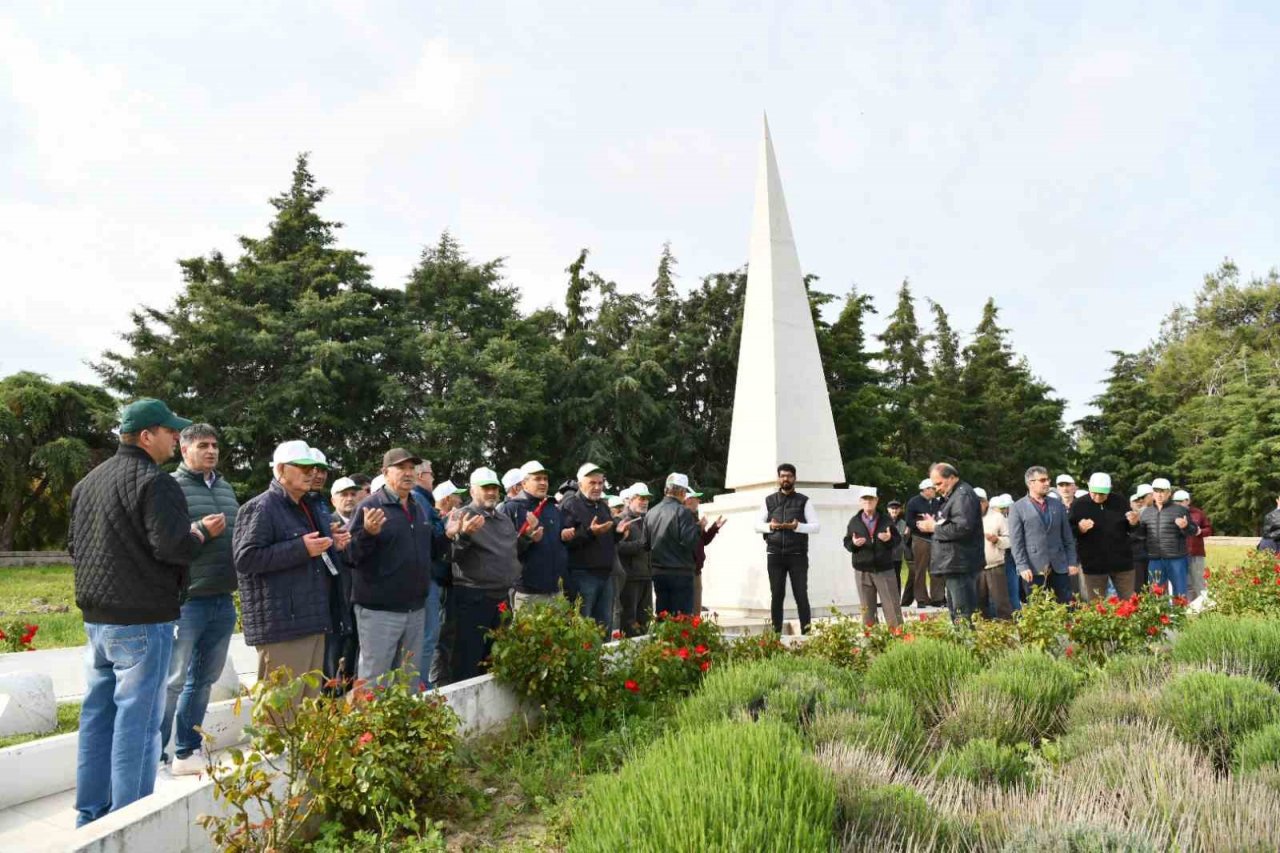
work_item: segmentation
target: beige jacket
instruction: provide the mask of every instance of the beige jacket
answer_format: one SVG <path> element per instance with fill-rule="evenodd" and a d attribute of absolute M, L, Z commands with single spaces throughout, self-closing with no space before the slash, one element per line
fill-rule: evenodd
<path fill-rule="evenodd" d="M 989 539 L 984 538 L 985 558 L 985 564 L 986 568 L 1004 567 L 1005 553 L 1010 546 L 1009 528 L 1007 517 L 997 509 L 989 508 L 983 519 L 984 537 L 994 533 L 998 538 L 997 542 L 993 544 Z"/>

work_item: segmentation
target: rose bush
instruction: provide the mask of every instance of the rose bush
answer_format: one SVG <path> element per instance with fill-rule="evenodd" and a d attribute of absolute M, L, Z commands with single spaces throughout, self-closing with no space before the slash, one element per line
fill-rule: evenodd
<path fill-rule="evenodd" d="M 1217 570 L 1205 570 L 1204 575 L 1215 612 L 1230 616 L 1253 615 L 1280 618 L 1280 557 L 1274 552 L 1264 550 L 1249 552 L 1241 565 Z"/>
<path fill-rule="evenodd" d="M 35 649 L 33 639 L 38 630 L 38 625 L 30 624 L 20 621 L 10 621 L 0 625 L 0 652 L 14 652 L 31 651 Z"/>

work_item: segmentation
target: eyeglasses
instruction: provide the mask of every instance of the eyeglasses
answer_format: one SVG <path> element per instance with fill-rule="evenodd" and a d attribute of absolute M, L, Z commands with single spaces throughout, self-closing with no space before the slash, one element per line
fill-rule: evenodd
<path fill-rule="evenodd" d="M 1049 483 L 1049 477 L 1040 477 L 1029 482 L 1044 483 Z"/>

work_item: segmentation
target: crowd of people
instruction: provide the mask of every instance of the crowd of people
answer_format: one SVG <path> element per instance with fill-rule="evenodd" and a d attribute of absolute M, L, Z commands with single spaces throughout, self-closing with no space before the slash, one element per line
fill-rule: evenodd
<path fill-rule="evenodd" d="M 76 805 L 81 826 L 150 793 L 161 765 L 177 776 L 203 770 L 199 733 L 213 686 L 225 665 L 238 611 L 246 643 L 257 651 L 259 680 L 281 670 L 325 675 L 301 694 L 342 696 L 353 682 L 379 683 L 398 669 L 426 689 L 479 675 L 504 612 L 567 595 L 605 636 L 644 635 L 655 612 L 697 614 L 703 611 L 701 577 L 707 549 L 726 521 L 700 514 L 700 494 L 679 471 L 666 476 L 660 496 L 641 481 L 608 496 L 603 466 L 586 461 L 552 493 L 552 472 L 534 459 L 499 475 L 488 466 L 472 470 L 465 486 L 435 480 L 431 462 L 404 448 L 387 449 L 376 477 L 352 472 L 331 482 L 326 454 L 302 440 L 283 441 L 272 453 L 270 485 L 241 505 L 219 471 L 218 430 L 177 416 L 161 401 L 143 398 L 122 409 L 119 450 L 73 489 L 68 547 L 75 567 L 76 600 L 85 618 L 87 682 L 80 723 Z M 845 532 L 865 621 L 900 624 L 907 605 L 949 607 L 954 619 L 967 619 L 980 608 L 993 618 L 1011 618 L 1032 585 L 1048 586 L 1060 601 L 1131 592 L 1158 581 L 1176 595 L 1197 596 L 1209 521 L 1163 478 L 1139 487 L 1128 502 L 1114 494 L 1107 474 L 1093 473 L 1084 498 L 1069 475 L 1058 476 L 1056 492 L 1044 467 L 1027 469 L 1025 497 L 995 496 L 963 482 L 953 466 L 938 462 L 905 506 L 893 499 L 882 512 L 876 489 L 864 489 Z M 753 527 L 764 539 L 773 629 L 781 633 L 788 581 L 803 632 L 809 631 L 809 541 L 822 530 L 814 504 L 796 489 L 796 467 L 785 462 L 777 467 L 777 489 L 763 500 Z M 170 475 L 162 469 L 177 449 L 182 461 Z"/>
<path fill-rule="evenodd" d="M 900 626 L 903 606 L 947 606 L 953 619 L 969 619 L 975 611 L 996 619 L 1010 619 L 1036 585 L 1049 588 L 1058 602 L 1088 601 L 1113 595 L 1126 598 L 1140 590 L 1151 589 L 1191 601 L 1204 593 L 1204 538 L 1213 534 L 1212 524 L 1185 489 L 1175 489 L 1165 477 L 1137 486 L 1128 500 L 1114 491 L 1111 475 L 1097 471 L 1087 478 L 1086 494 L 1078 495 L 1078 484 L 1070 474 L 1059 474 L 1052 483 L 1047 468 L 1032 465 L 1025 473 L 1026 494 L 1015 501 L 1009 493 L 989 497 L 985 490 L 962 481 L 954 466 L 938 462 L 905 505 L 893 499 L 881 513 L 875 488 L 862 492 L 860 512 L 850 519 L 844 540 L 857 573 L 864 623 L 877 623 L 877 601 L 887 623 Z M 906 583 L 900 583 L 905 560 Z"/>

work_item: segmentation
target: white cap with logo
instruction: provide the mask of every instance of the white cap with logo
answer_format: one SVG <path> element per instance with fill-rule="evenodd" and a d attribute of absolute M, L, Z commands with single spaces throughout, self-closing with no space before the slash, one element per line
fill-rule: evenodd
<path fill-rule="evenodd" d="M 311 454 L 311 449 L 305 441 L 297 440 L 281 442 L 274 450 L 271 465 L 288 464 L 311 466 L 316 464 Z"/>
<path fill-rule="evenodd" d="M 866 498 L 873 498 L 878 497 L 878 492 L 877 487 L 862 487 L 860 490 L 859 499 Z"/>
<path fill-rule="evenodd" d="M 371 493 L 376 492 L 381 489 L 386 485 L 386 479 L 384 474 L 378 474 L 373 479 L 370 485 L 370 489 Z"/>
<path fill-rule="evenodd" d="M 471 473 L 469 482 L 471 487 L 496 486 L 501 486 L 501 481 L 494 470 L 486 467 L 481 467 L 476 469 Z"/>
<path fill-rule="evenodd" d="M 432 495 L 437 504 L 444 499 L 464 491 L 458 486 L 453 484 L 451 480 L 447 480 L 433 488 Z"/>
<path fill-rule="evenodd" d="M 1105 494 L 1110 494 L 1112 487 L 1112 481 L 1109 474 L 1100 472 L 1096 472 L 1090 476 L 1088 483 L 1088 491 L 1092 493 Z"/>
<path fill-rule="evenodd" d="M 508 490 L 522 482 L 524 478 L 522 470 L 518 468 L 513 468 L 506 471 L 501 478 L 501 484 L 504 489 Z"/>
<path fill-rule="evenodd" d="M 591 462 L 587 462 L 580 466 L 577 472 L 577 479 L 580 480 L 594 473 L 603 473 L 603 469 L 599 466 Z"/>
<path fill-rule="evenodd" d="M 1153 490 L 1153 485 L 1144 483 L 1137 486 L 1135 494 L 1137 498 L 1141 498 L 1151 494 Z"/>
<path fill-rule="evenodd" d="M 620 494 L 628 500 L 633 497 L 642 497 L 651 498 L 652 494 L 648 488 L 646 483 L 642 482 L 636 482 L 626 489 Z"/>
<path fill-rule="evenodd" d="M 331 486 L 331 495 L 335 496 L 347 490 L 354 490 L 360 487 L 349 477 L 344 476 L 337 479 Z"/>
<path fill-rule="evenodd" d="M 527 462 L 519 469 L 524 478 L 540 473 L 549 473 L 547 468 L 535 459 Z"/>
<path fill-rule="evenodd" d="M 665 483 L 666 487 L 674 487 L 679 488 L 687 492 L 690 488 L 687 475 L 680 473 L 670 473 L 666 479 Z"/>
<path fill-rule="evenodd" d="M 1069 484 L 1074 484 L 1076 482 L 1072 476 L 1064 473 L 1059 475 L 1056 479 L 1056 485 Z"/>

